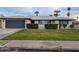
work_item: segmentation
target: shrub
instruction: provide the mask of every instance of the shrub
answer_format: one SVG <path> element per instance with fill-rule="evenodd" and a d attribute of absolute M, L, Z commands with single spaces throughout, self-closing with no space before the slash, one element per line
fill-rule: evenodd
<path fill-rule="evenodd" d="M 48 29 L 57 29 L 57 25 L 59 24 L 45 24 L 45 28 Z"/>
<path fill-rule="evenodd" d="M 67 25 L 68 24 L 63 24 L 64 29 Z"/>
<path fill-rule="evenodd" d="M 69 26 L 71 27 L 69 28 L 74 28 L 74 24 L 73 24 Z"/>
<path fill-rule="evenodd" d="M 30 29 L 38 29 L 38 24 L 27 24 L 27 28 Z"/>

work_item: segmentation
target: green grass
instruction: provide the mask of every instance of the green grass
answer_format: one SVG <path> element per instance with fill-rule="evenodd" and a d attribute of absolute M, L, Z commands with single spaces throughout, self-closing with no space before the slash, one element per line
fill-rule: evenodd
<path fill-rule="evenodd" d="M 9 40 L 56 40 L 61 41 L 59 40 L 68 41 L 79 41 L 79 30 L 53 30 L 55 29 L 49 30 L 43 30 L 33 29 L 29 29 L 27 30 L 22 30 L 7 37 L 6 37 L 2 39 Z"/>

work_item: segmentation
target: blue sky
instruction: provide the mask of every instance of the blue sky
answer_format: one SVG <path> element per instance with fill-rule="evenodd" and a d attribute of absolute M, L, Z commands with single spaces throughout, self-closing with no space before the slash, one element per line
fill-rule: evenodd
<path fill-rule="evenodd" d="M 39 11 L 39 15 L 42 15 L 47 16 L 54 13 L 52 12 L 55 10 L 61 10 L 60 15 L 61 16 L 65 16 L 67 12 L 67 7 L 0 7 L 0 14 L 6 16 L 33 16 L 35 11 Z M 75 15 L 79 14 L 79 7 L 71 7 L 71 15 Z"/>

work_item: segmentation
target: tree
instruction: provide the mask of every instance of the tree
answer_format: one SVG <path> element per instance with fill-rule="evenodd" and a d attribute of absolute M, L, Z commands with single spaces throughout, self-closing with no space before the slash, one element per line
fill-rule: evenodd
<path fill-rule="evenodd" d="M 54 12 L 54 16 L 56 17 L 60 16 L 59 15 L 60 10 L 55 10 Z"/>
<path fill-rule="evenodd" d="M 49 16 L 53 16 L 51 13 Z"/>
<path fill-rule="evenodd" d="M 66 9 L 69 11 L 72 9 L 69 7 Z"/>
<path fill-rule="evenodd" d="M 79 19 L 78 15 L 76 18 Z"/>
<path fill-rule="evenodd" d="M 36 11 L 33 13 L 37 15 L 35 16 L 38 16 L 39 12 L 40 11 Z"/>
<path fill-rule="evenodd" d="M 67 11 L 67 16 L 70 17 L 70 12 L 71 8 L 69 6 L 67 9 L 68 13 Z"/>
<path fill-rule="evenodd" d="M 4 15 L 2 14 L 0 14 L 0 17 L 4 17 Z"/>
<path fill-rule="evenodd" d="M 67 16 L 70 17 L 70 12 L 67 12 Z"/>
<path fill-rule="evenodd" d="M 75 17 L 78 18 L 76 20 L 78 21 L 79 20 L 79 16 Z"/>

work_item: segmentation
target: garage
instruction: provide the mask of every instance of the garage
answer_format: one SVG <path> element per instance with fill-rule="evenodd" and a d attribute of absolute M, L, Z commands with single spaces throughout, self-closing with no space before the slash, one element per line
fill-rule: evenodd
<path fill-rule="evenodd" d="M 17 19 L 13 18 L 15 19 L 7 19 L 6 22 L 6 28 L 25 28 L 25 20 L 23 19 Z"/>
<path fill-rule="evenodd" d="M 0 19 L 0 28 L 2 28 L 2 23 Z"/>

